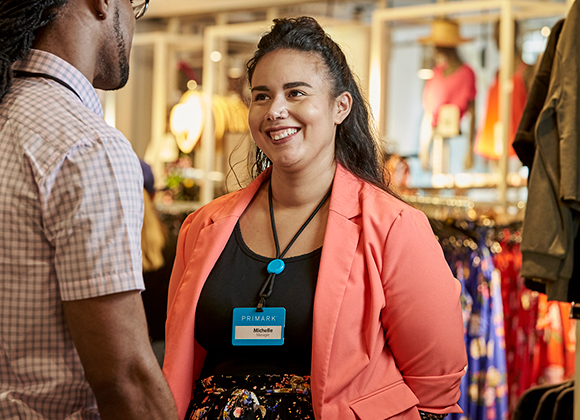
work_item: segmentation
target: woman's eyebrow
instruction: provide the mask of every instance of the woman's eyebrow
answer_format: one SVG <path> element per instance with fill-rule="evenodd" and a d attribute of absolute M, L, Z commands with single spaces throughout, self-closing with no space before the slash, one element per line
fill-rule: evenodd
<path fill-rule="evenodd" d="M 305 82 L 295 81 L 297 82 L 290 82 L 283 85 L 284 90 L 285 89 L 289 89 L 297 87 L 305 86 L 306 87 L 312 88 L 313 87 L 309 84 Z M 268 91 L 270 90 L 268 86 L 264 85 L 260 85 L 251 88 L 251 92 L 258 91 Z"/>
<path fill-rule="evenodd" d="M 292 82 L 284 84 L 284 89 L 289 89 L 302 86 L 309 87 L 313 87 L 309 84 L 305 82 L 295 81 L 297 82 Z"/>

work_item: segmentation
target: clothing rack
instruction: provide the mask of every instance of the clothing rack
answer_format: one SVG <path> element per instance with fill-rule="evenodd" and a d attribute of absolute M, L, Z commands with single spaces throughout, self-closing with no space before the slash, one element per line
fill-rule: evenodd
<path fill-rule="evenodd" d="M 523 211 L 526 204 L 520 201 L 515 203 L 503 203 L 495 201 L 475 201 L 465 196 L 446 197 L 433 195 L 423 195 L 401 194 L 400 197 L 410 205 L 421 208 L 428 216 L 439 219 L 449 217 L 456 218 L 462 216 L 472 220 L 476 220 L 482 217 L 485 219 L 492 220 L 497 224 L 506 225 L 512 222 L 522 220 Z M 443 209 L 447 209 L 448 213 L 445 213 Z"/>
<path fill-rule="evenodd" d="M 404 194 L 400 197 L 407 202 L 413 204 L 422 204 L 440 206 L 457 207 L 467 209 L 471 209 L 475 207 L 475 202 L 466 197 L 447 197 L 431 196 L 409 195 Z"/>
<path fill-rule="evenodd" d="M 474 211 L 478 208 L 504 208 L 504 204 L 496 202 L 476 202 L 465 196 L 444 197 L 428 195 L 423 195 L 401 194 L 400 197 L 408 203 L 417 207 L 421 206 L 432 207 L 446 207 L 458 209 L 466 211 Z M 574 420 L 580 420 L 580 303 L 572 303 L 570 318 L 576 319 L 576 349 L 575 353 L 574 388 Z M 516 206 L 522 210 L 520 203 L 513 204 L 507 204 Z"/>

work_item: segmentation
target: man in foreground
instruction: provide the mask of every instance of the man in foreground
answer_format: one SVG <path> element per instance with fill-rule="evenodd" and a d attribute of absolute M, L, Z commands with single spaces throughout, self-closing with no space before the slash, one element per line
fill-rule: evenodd
<path fill-rule="evenodd" d="M 149 1 L 111 0 L 0 0 L 0 419 L 173 419 L 177 417 L 172 396 L 150 346 L 140 292 L 143 288 L 140 237 L 143 209 L 143 180 L 139 162 L 128 141 L 102 120 L 103 112 L 94 88 L 110 90 L 124 86 L 128 79 L 130 50 L 136 20 L 145 12 Z"/>

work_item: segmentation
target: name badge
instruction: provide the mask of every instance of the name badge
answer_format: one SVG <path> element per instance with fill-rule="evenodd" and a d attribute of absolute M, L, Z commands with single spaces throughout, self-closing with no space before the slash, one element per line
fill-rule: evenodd
<path fill-rule="evenodd" d="M 273 307 L 263 308 L 263 312 L 257 312 L 254 306 L 249 308 L 233 308 L 232 344 L 235 346 L 268 346 L 283 345 L 284 341 L 285 315 L 286 311 L 284 307 Z"/>

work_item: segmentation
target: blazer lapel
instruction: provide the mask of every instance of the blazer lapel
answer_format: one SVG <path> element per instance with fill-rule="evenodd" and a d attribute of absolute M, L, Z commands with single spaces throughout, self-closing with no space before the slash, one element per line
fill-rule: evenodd
<path fill-rule="evenodd" d="M 330 355 L 336 326 L 341 304 L 358 244 L 361 231 L 360 227 L 355 221 L 361 213 L 358 196 L 363 183 L 347 171 L 341 165 L 337 165 L 337 169 L 333 185 L 329 213 L 323 245 L 315 295 L 314 306 L 312 366 L 312 386 L 314 409 L 316 415 L 320 417 L 329 367 Z"/>

